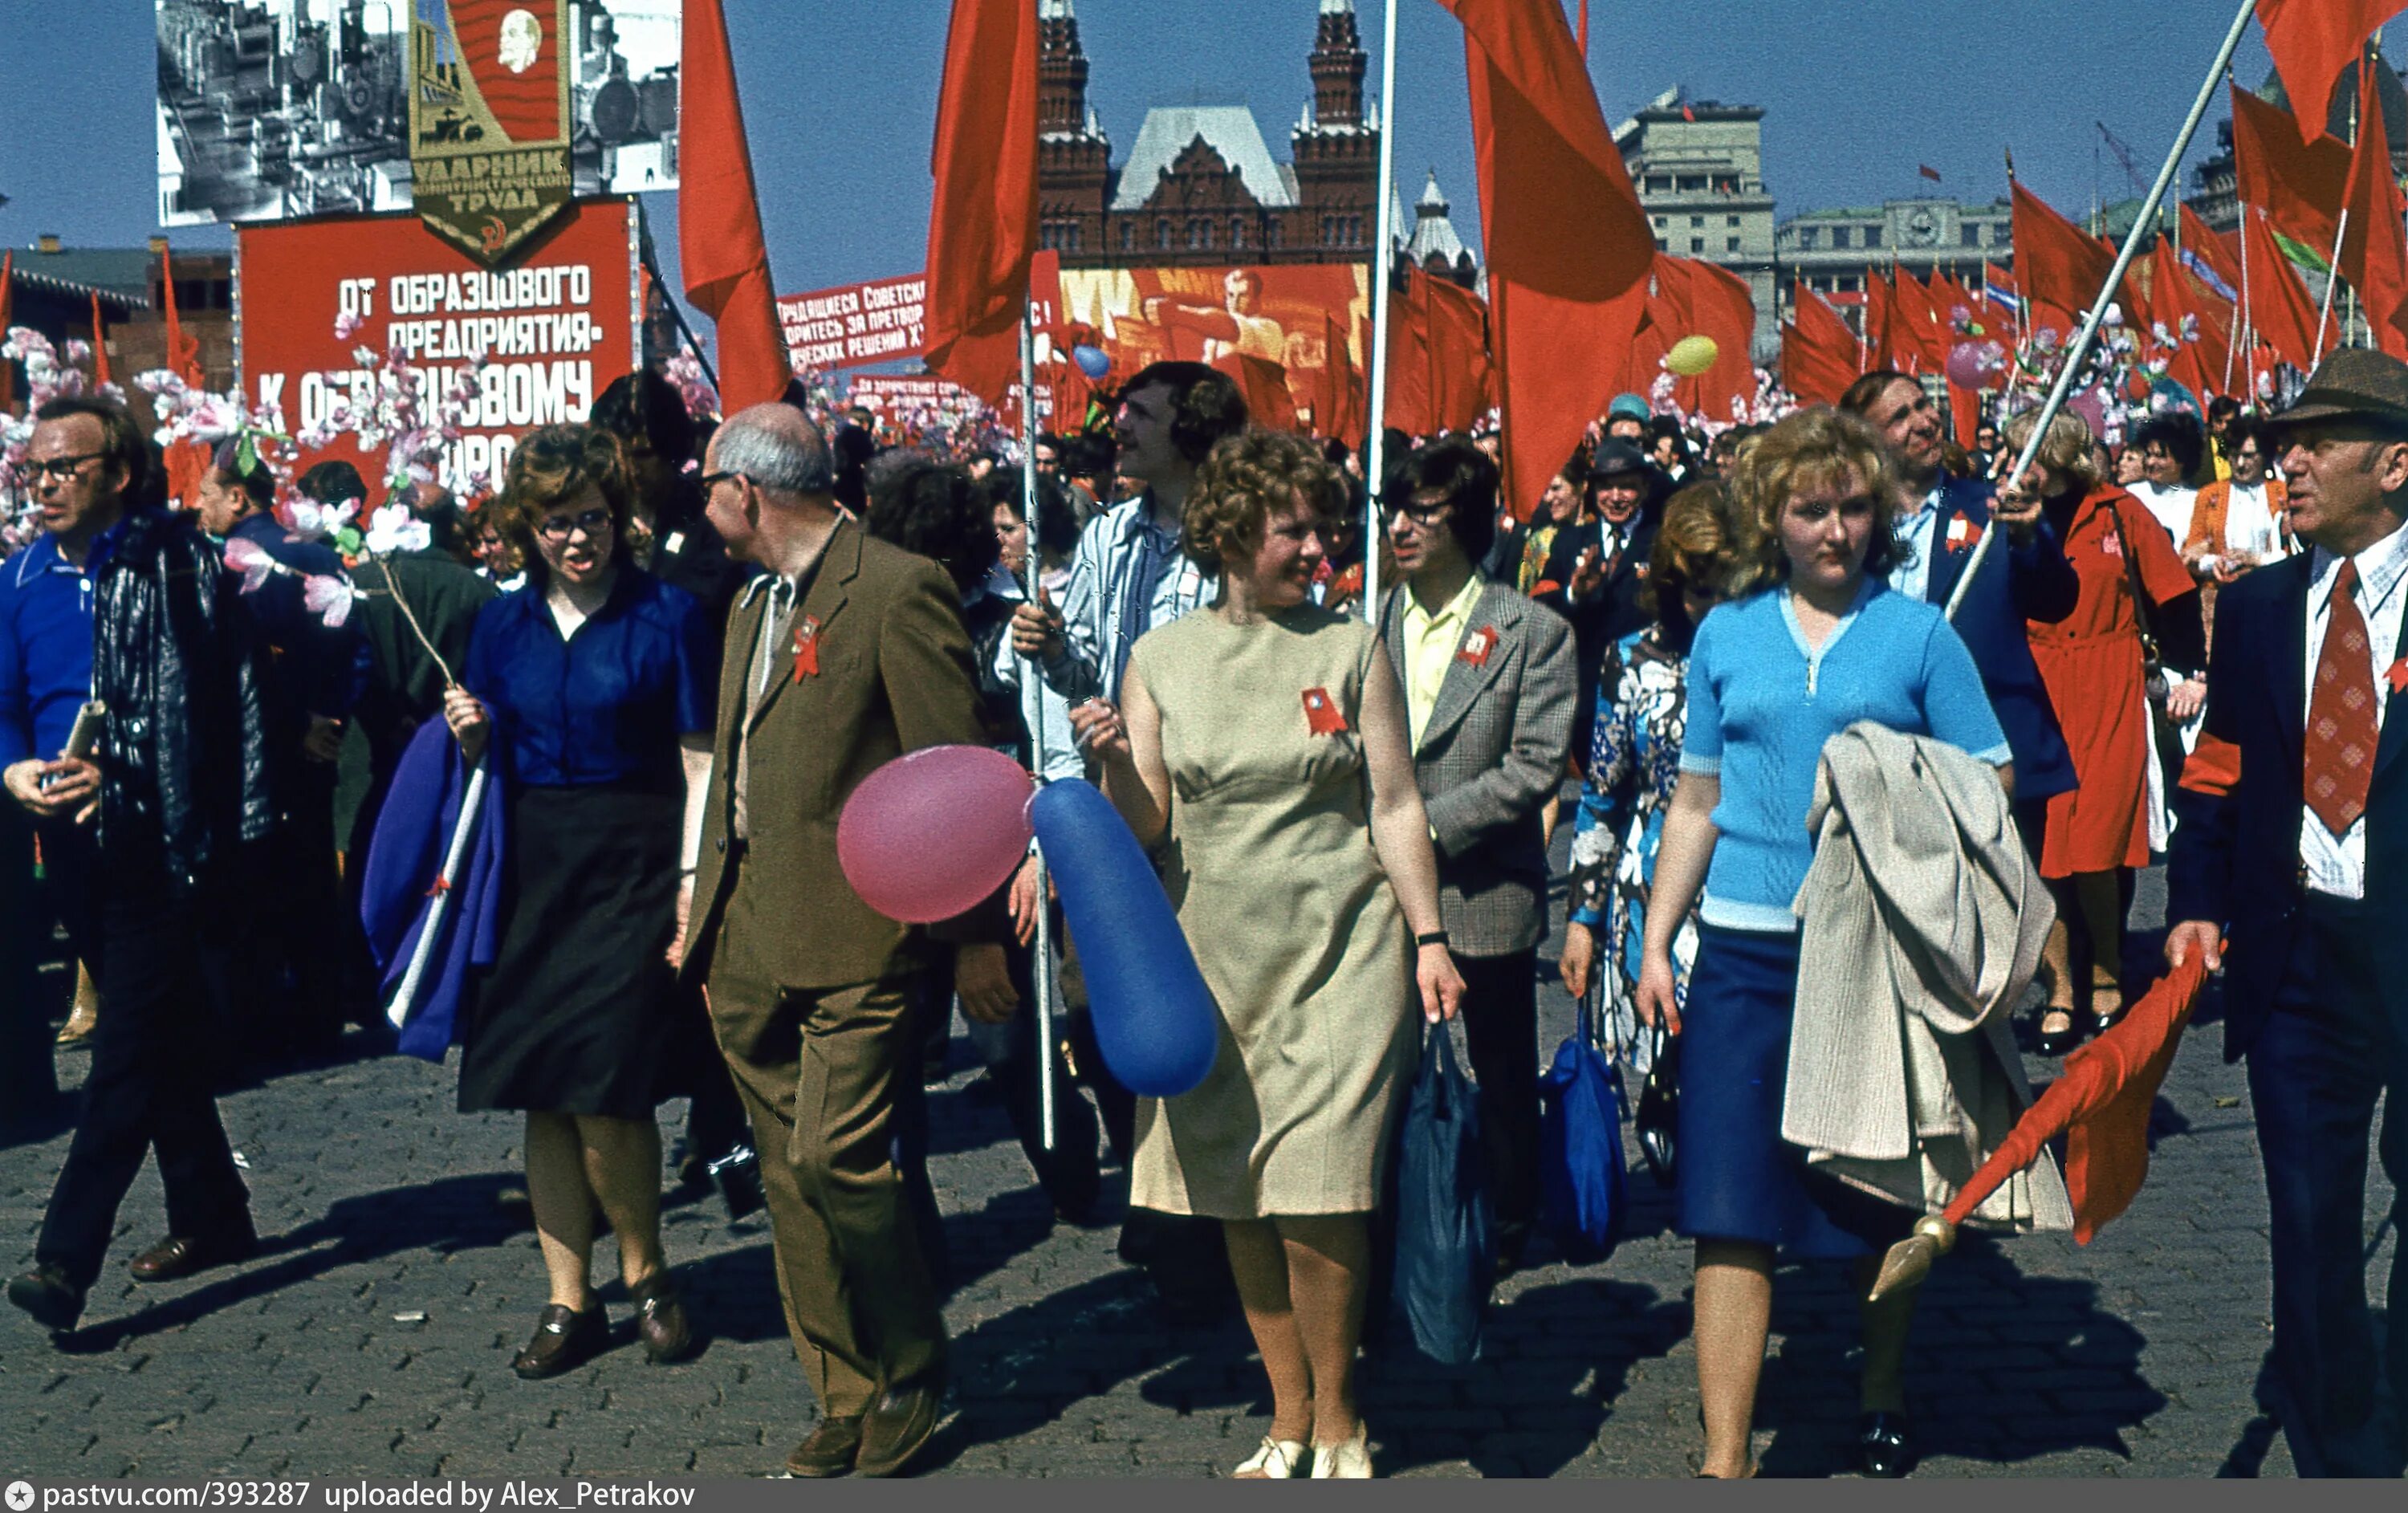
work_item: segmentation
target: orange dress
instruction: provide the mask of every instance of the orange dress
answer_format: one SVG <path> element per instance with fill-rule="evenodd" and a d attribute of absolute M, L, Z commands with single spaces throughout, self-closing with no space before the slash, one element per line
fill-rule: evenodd
<path fill-rule="evenodd" d="M 2130 549 L 2142 589 L 2159 606 L 2196 588 L 2169 535 L 2142 503 L 2117 487 L 2097 489 L 2078 505 L 2063 548 L 2082 584 L 2074 612 L 2057 624 L 2027 621 L 2033 653 L 2073 759 L 2078 787 L 2049 798 L 2041 874 L 2049 878 L 2148 864 L 2147 769 L 2152 735 L 2142 643 L 2123 552 Z M 2118 514 L 2131 534 L 2128 544 L 2114 528 Z"/>

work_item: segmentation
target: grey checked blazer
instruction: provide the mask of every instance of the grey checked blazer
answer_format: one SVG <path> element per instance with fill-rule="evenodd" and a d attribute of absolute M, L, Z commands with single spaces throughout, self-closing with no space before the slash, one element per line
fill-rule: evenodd
<path fill-rule="evenodd" d="M 1497 956 L 1534 949 L 1544 937 L 1548 872 L 1541 822 L 1544 806 L 1556 798 L 1564 779 L 1577 692 L 1577 655 L 1570 625 L 1563 618 L 1510 589 L 1489 580 L 1475 602 L 1466 638 L 1493 628 L 1498 642 L 1482 664 L 1453 658 L 1414 755 L 1416 778 L 1438 845 L 1443 921 L 1456 955 Z M 1409 676 L 1403 625 L 1407 591 L 1399 587 L 1383 599 L 1381 635 L 1401 685 Z"/>

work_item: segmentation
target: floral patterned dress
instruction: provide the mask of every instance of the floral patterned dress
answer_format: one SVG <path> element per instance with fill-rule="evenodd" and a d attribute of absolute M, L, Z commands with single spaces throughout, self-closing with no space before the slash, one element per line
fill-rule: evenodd
<path fill-rule="evenodd" d="M 1627 1048 L 1628 1065 L 1642 1074 L 1651 1061 L 1639 1036 L 1635 1004 L 1643 954 L 1646 902 L 1685 734 L 1687 658 L 1662 647 L 1653 627 L 1619 641 L 1608 654 L 1602 675 L 1589 764 L 1580 802 L 1571 853 L 1570 921 L 1590 928 L 1601 940 L 1597 968 L 1606 1016 L 1603 1033 Z M 1675 936 L 1672 951 L 1677 1002 L 1684 1003 L 1697 943 L 1695 909 Z"/>

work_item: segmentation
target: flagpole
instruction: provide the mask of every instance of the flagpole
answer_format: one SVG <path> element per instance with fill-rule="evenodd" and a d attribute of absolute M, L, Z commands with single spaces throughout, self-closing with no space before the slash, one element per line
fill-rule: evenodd
<path fill-rule="evenodd" d="M 2338 265 L 2349 221 L 2350 207 L 2344 204 L 2338 218 L 2336 238 L 2327 268 L 2328 283 L 2321 305 L 2316 338 L 2312 358 L 2312 368 L 2321 363 L 2326 336 L 2341 278 Z"/>
<path fill-rule="evenodd" d="M 2172 150 L 2140 209 L 2097 298 L 2093 302 L 2073 341 L 2064 351 L 2062 364 L 2030 435 L 2008 478 L 2019 481 L 2031 468 L 2056 416 L 2063 407 L 2083 364 L 2091 350 L 2110 303 L 2150 230 L 2223 78 L 2254 15 L 2257 0 L 2243 1 Z M 1994 531 L 1982 534 L 1946 607 L 1947 617 L 1953 621 L 1998 534 Z"/>
<path fill-rule="evenodd" d="M 1048 872 L 1040 845 L 1031 851 L 1036 863 L 1033 986 L 1041 1149 L 1054 1150 L 1055 1095 L 1053 997 L 1054 985 Z M 1039 547 L 1040 502 L 1034 450 L 1037 433 L 1034 386 L 1033 288 L 1025 296 L 1019 333 L 1023 512 L 1027 541 L 1024 588 L 1026 604 L 1038 605 L 1041 591 L 1041 553 Z M 1022 705 L 1029 732 L 1032 776 L 1042 785 L 1045 757 L 1045 684 L 1035 659 L 1023 656 L 1020 671 Z"/>
<path fill-rule="evenodd" d="M 1383 533 L 1382 491 L 1384 484 L 1386 387 L 1390 344 L 1390 314 L 1395 228 L 1387 222 L 1393 196 L 1395 148 L 1394 109 L 1398 0 L 1385 0 L 1382 54 L 1379 176 L 1375 193 L 1379 231 L 1375 240 L 1372 285 L 1372 348 L 1366 443 L 1364 454 L 1367 499 L 1364 535 L 1363 610 L 1367 622 L 1377 624 L 1379 614 L 1379 558 Z"/>

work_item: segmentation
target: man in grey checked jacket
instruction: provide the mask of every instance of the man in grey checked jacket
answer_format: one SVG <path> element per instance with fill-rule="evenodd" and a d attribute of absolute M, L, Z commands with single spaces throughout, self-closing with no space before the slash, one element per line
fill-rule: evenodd
<path fill-rule="evenodd" d="M 1494 534 L 1499 477 L 1496 465 L 1471 443 L 1453 436 L 1415 450 L 1390 478 L 1387 534 L 1402 582 L 1382 604 L 1380 633 L 1405 692 L 1417 780 L 1440 858 L 1443 921 L 1466 988 L 1463 1015 L 1473 1070 L 1482 1090 L 1482 1133 L 1496 1201 L 1500 1270 L 1514 1264 L 1537 1216 L 1539 1121 L 1536 963 L 1545 926 L 1548 870 L 1541 815 L 1557 797 L 1570 742 L 1578 678 L 1571 628 L 1560 616 L 1477 572 Z"/>

